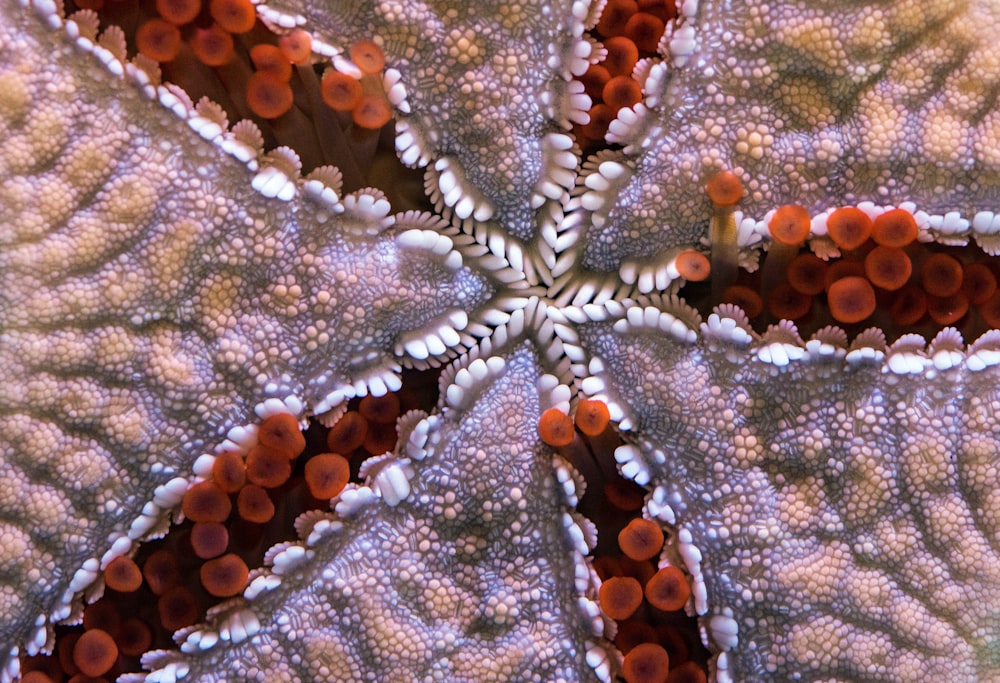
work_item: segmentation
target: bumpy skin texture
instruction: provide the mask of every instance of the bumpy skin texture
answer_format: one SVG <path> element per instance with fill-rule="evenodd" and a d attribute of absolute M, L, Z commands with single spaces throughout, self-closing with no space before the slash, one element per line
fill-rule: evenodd
<path fill-rule="evenodd" d="M 113 539 L 125 534 L 157 487 L 175 476 L 188 476 L 195 458 L 216 446 L 231 428 L 253 421 L 253 406 L 268 398 L 295 395 L 315 406 L 331 392 L 353 395 L 352 384 L 398 368 L 396 349 L 406 335 L 490 296 L 492 286 L 484 273 L 396 239 L 408 228 L 441 227 L 432 217 L 414 213 L 389 218 L 374 210 L 337 209 L 301 197 L 290 203 L 266 201 L 249 187 L 253 174 L 108 73 L 97 59 L 55 39 L 36 19 L 4 4 L 0 44 L 0 81 L 3 91 L 0 130 L 6 142 L 0 184 L 4 216 L 0 260 L 0 369 L 0 448 L 4 494 L 0 494 L 3 548 L 0 626 L 5 652 L 29 635 L 39 615 L 52 613 L 84 559 L 104 554 Z"/>
<path fill-rule="evenodd" d="M 684 247 L 699 240 L 710 207 L 701 188 L 718 170 L 731 170 L 742 178 L 748 193 L 738 208 L 756 219 L 783 203 L 798 203 L 815 213 L 830 207 L 831 196 L 844 204 L 913 202 L 919 209 L 933 213 L 959 212 L 967 218 L 979 210 L 994 210 L 1000 176 L 1000 109 L 995 98 L 998 86 L 995 37 L 1000 21 L 995 2 L 924 2 L 845 3 L 699 2 L 697 15 L 682 22 L 693 30 L 695 48 L 683 67 L 654 67 L 645 81 L 647 107 L 611 127 L 624 151 L 601 155 L 627 167 L 597 212 L 607 223 L 585 231 L 579 264 L 598 272 L 616 271 L 624 260 L 650 258 L 672 247 Z"/>
<path fill-rule="evenodd" d="M 622 152 L 589 160 L 571 198 L 575 157 L 558 130 L 577 115 L 570 80 L 588 50 L 576 37 L 595 12 L 585 4 L 483 6 L 472 20 L 447 3 L 341 3 L 308 12 L 317 37 L 340 48 L 375 31 L 407 92 L 399 147 L 405 160 L 432 165 L 430 194 L 472 237 L 423 214 L 390 218 L 376 196 L 365 193 L 345 202 L 315 198 L 301 182 L 288 202 L 250 191 L 254 173 L 219 150 L 228 133 L 205 143 L 177 119 L 13 3 L 0 4 L 0 123 L 3 127 L 0 336 L 0 553 L 0 642 L 5 652 L 44 645 L 46 618 L 70 613 L 71 579 L 86 560 L 103 557 L 167 479 L 190 475 L 191 465 L 270 397 L 310 409 L 392 383 L 398 364 L 448 361 L 479 341 L 481 346 L 450 368 L 430 454 L 418 462 L 404 444 L 394 467 L 413 457 L 410 498 L 391 508 L 374 469 L 368 485 L 341 499 L 329 527 L 312 517 L 299 524 L 309 555 L 299 563 L 289 545 L 270 557 L 281 585 L 226 604 L 183 635 L 187 653 L 149 657 L 161 681 L 186 671 L 204 681 L 227 679 L 231 658 L 249 657 L 261 671 L 284 666 L 290 680 L 344 680 L 341 669 L 297 669 L 303 650 L 364 670 L 418 679 L 443 651 L 454 676 L 587 679 L 606 660 L 586 644 L 601 622 L 588 617 L 591 573 L 570 558 L 587 547 L 587 534 L 568 525 L 532 424 L 540 409 L 567 404 L 577 390 L 606 398 L 633 449 L 622 452 L 623 471 L 654 489 L 646 513 L 663 521 L 672 540 L 662 561 L 684 562 L 703 588 L 692 605 L 703 618 L 718 675 L 744 680 L 915 680 L 931 672 L 959 680 L 992 680 L 1000 676 L 996 626 L 998 498 L 996 336 L 967 351 L 950 334 L 928 350 L 912 340 L 888 352 L 869 336 L 845 366 L 845 344 L 830 332 L 806 345 L 787 329 L 759 338 L 745 332 L 734 312 L 699 329 L 696 315 L 669 297 L 646 303 L 614 276 L 588 288 L 587 268 L 615 271 L 618 265 L 577 264 L 580 248 L 598 243 L 591 223 L 601 202 L 622 214 L 600 228 L 631 255 L 691 245 L 704 236 L 709 211 L 700 189 L 706 166 L 735 164 L 744 101 L 754 119 L 775 124 L 780 104 L 788 142 L 820 150 L 843 109 L 876 120 L 863 94 L 905 83 L 906 54 L 921 53 L 933 76 L 906 101 L 904 130 L 857 143 L 851 154 L 805 174 L 832 187 L 818 198 L 763 161 L 748 174 L 753 213 L 796 199 L 822 210 L 845 200 L 911 199 L 931 212 L 962 211 L 967 235 L 972 211 L 995 205 L 995 142 L 947 144 L 922 130 L 955 105 L 986 131 L 993 89 L 965 102 L 961 72 L 995 57 L 986 5 L 955 6 L 944 28 L 874 55 L 856 72 L 808 27 L 815 10 L 798 5 L 708 7 L 684 20 L 706 36 L 702 51 L 646 102 L 656 115 L 617 130 L 644 136 Z M 397 535 L 407 519 L 427 538 L 452 538 L 456 530 L 431 499 L 450 491 L 463 506 L 489 493 L 509 504 L 479 515 L 473 546 L 483 539 L 496 555 L 429 569 L 425 553 L 411 557 L 417 575 L 456 581 L 459 615 L 428 611 L 402 619 L 381 604 L 383 589 L 407 592 L 397 543 L 367 547 L 373 527 Z M 829 81 L 834 94 L 774 103 L 782 80 L 738 88 L 733 72 L 780 73 L 791 62 L 817 66 L 798 80 Z M 496 630 L 469 626 L 464 608 L 499 595 L 513 621 Z M 479 429 L 494 435 L 487 492 L 468 467 Z M 731 117 L 714 138 L 700 138 L 685 127 L 701 105 Z M 554 596 L 540 611 L 509 572 L 512 561 Z M 515 499 L 532 506 L 523 545 L 508 533 Z M 504 358 L 507 370 L 462 382 L 477 358 Z M 649 210 L 668 229 L 645 236 L 627 222 Z M 887 195 L 878 189 L 902 168 L 924 169 Z M 719 93 L 705 83 L 700 61 L 728 74 Z M 680 172 L 677 191 L 657 201 L 649 187 Z M 374 643 L 389 641 L 378 654 L 351 639 L 363 620 Z M 492 674 L 496 651 L 533 654 Z M 615 158 L 625 173 L 602 185 L 600 163 Z M 362 606 L 330 621 L 327 599 Z M 524 76 L 505 81 L 501 73 L 508 57 L 524 67 Z M 926 217 L 924 233 L 939 237 L 947 226 Z M 303 614 L 317 621 L 309 637 L 297 630 Z M 369 572 L 373 584 L 354 591 L 355 573 Z M 477 88 L 499 102 L 477 109 Z M 892 9 L 903 20 L 919 10 L 902 3 Z M 879 20 L 861 44 L 879 44 Z M 879 151 L 899 137 L 899 157 Z"/>
<path fill-rule="evenodd" d="M 566 532 L 564 489 L 552 476 L 553 451 L 532 433 L 542 410 L 539 400 L 539 363 L 532 345 L 527 341 L 476 365 L 477 377 L 454 402 L 443 397 L 435 416 L 409 415 L 400 455 L 383 461 L 371 476 L 377 483 L 390 469 L 411 480 L 409 497 L 390 508 L 367 487 L 348 487 L 332 515 L 309 514 L 297 525 L 308 541 L 286 546 L 255 581 L 273 583 L 257 597 L 220 612 L 219 623 L 235 611 L 242 622 L 258 617 L 262 628 L 252 639 L 233 645 L 223 643 L 200 655 L 156 654 L 148 662 L 161 669 L 173 663 L 188 670 L 186 680 L 213 682 L 223 670 L 236 680 L 355 681 L 415 680 L 545 682 L 596 680 L 585 655 L 594 645 L 593 625 L 581 616 L 572 575 L 582 559 Z"/>

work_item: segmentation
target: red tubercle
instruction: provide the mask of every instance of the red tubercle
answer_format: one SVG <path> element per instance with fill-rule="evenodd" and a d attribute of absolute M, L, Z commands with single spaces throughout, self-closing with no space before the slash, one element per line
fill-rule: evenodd
<path fill-rule="evenodd" d="M 602 611 L 609 617 L 617 621 L 630 618 L 636 611 L 642 603 L 643 597 L 643 589 L 639 582 L 634 577 L 614 576 L 602 581 L 599 591 L 599 601 Z"/>
<path fill-rule="evenodd" d="M 568 446 L 573 441 L 575 433 L 573 420 L 568 415 L 557 408 L 549 408 L 540 416 L 538 427 L 538 432 L 543 442 L 552 447 Z"/>
<path fill-rule="evenodd" d="M 217 24 L 213 24 L 205 28 L 195 26 L 189 42 L 193 53 L 200 62 L 209 67 L 220 67 L 231 61 L 234 55 L 234 43 L 230 34 Z"/>
<path fill-rule="evenodd" d="M 160 18 L 152 18 L 141 25 L 136 32 L 136 43 L 138 51 L 144 55 L 158 62 L 169 62 L 175 59 L 179 52 L 181 44 L 181 33 L 177 26 Z"/>
<path fill-rule="evenodd" d="M 160 17 L 176 26 L 183 26 L 195 20 L 201 11 L 202 7 L 201 0 L 155 0 L 155 8 Z"/>
<path fill-rule="evenodd" d="M 291 63 L 297 65 L 303 65 L 308 63 L 311 58 L 312 52 L 312 39 L 310 34 L 304 30 L 300 29 L 296 29 L 286 34 L 281 36 L 278 41 L 278 47 Z"/>
<path fill-rule="evenodd" d="M 636 0 L 608 0 L 596 27 L 596 31 L 601 35 L 607 37 L 619 36 L 624 34 L 626 24 L 630 18 L 638 12 L 638 5 Z"/>
<path fill-rule="evenodd" d="M 618 544 L 622 551 L 627 557 L 637 561 L 649 560 L 656 556 L 661 550 L 664 540 L 664 536 L 659 524 L 651 520 L 643 518 L 636 518 L 628 523 L 618 536 Z"/>
<path fill-rule="evenodd" d="M 219 27 L 228 33 L 237 34 L 247 33 L 253 28 L 256 22 L 256 11 L 254 5 L 248 0 L 209 0 L 209 14 Z"/>
<path fill-rule="evenodd" d="M 625 679 L 626 683 L 665 683 L 669 674 L 669 657 L 665 649 L 656 643 L 642 643 L 631 649 L 624 659 L 622 665 L 622 674 Z"/>

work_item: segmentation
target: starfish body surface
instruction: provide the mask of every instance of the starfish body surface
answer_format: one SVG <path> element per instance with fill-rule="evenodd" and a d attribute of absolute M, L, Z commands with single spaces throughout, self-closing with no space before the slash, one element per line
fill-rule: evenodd
<path fill-rule="evenodd" d="M 259 14 L 280 29 L 307 25 L 329 57 L 374 32 L 388 55 L 387 90 L 398 110 L 397 149 L 405 163 L 427 167 L 426 185 L 438 213 L 392 212 L 382 193 L 369 189 L 341 196 L 337 171 L 323 167 L 301 179 L 293 152 L 263 152 L 254 126 L 229 123 L 212 102 L 197 103 L 125 59 L 122 36 L 41 3 L 3 3 L 0 33 L 0 226 L 0 455 L 0 635 L 8 658 L 2 678 L 17 678 L 17 655 L 51 646 L 53 623 L 78 618 L 82 600 L 101 591 L 100 570 L 163 530 L 188 485 L 208 475 L 215 452 L 252 446 L 255 416 L 337 412 L 351 396 L 398 389 L 400 368 L 446 364 L 438 409 L 401 417 L 398 450 L 366 466 L 366 485 L 347 487 L 326 512 L 299 519 L 299 540 L 273 548 L 243 593 L 176 635 L 181 651 L 149 653 L 147 680 L 608 680 L 621 663 L 596 602 L 597 580 L 585 557 L 595 543 L 593 526 L 573 511 L 582 487 L 578 474 L 537 438 L 537 418 L 550 406 L 568 410 L 580 393 L 606 400 L 626 443 L 615 454 L 623 473 L 649 489 L 644 512 L 669 530 L 661 562 L 684 567 L 718 680 L 995 680 L 1000 674 L 999 335 L 991 331 L 969 346 L 950 328 L 930 342 L 908 335 L 889 346 L 877 331 L 848 338 L 829 327 L 805 341 L 785 322 L 758 336 L 737 308 L 722 306 L 704 320 L 674 294 L 676 254 L 704 239 L 712 210 L 700 188 L 717 171 L 731 168 L 751 182 L 738 220 L 741 259 L 753 261 L 769 208 L 796 199 L 816 213 L 813 235 L 823 249 L 825 212 L 849 200 L 878 215 L 889 203 L 911 207 L 925 240 L 996 248 L 999 153 L 993 3 L 885 4 L 826 15 L 807 5 L 685 3 L 661 44 L 661 57 L 637 65 L 646 99 L 618 115 L 608 138 L 622 146 L 581 161 L 568 128 L 587 117 L 579 76 L 602 48 L 584 34 L 601 10 L 586 3 L 334 3 L 317 9 L 276 1 Z"/>

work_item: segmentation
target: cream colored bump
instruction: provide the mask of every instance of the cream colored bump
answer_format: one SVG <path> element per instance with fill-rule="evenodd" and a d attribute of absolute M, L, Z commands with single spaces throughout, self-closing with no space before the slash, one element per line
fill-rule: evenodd
<path fill-rule="evenodd" d="M 953 166 L 961 162 L 968 155 L 969 151 L 971 128 L 970 123 L 958 116 L 955 112 L 939 107 L 929 111 L 924 119 L 921 134 L 921 142 L 925 153 L 930 157 L 947 166 Z"/>
<path fill-rule="evenodd" d="M 846 545 L 832 540 L 830 543 L 803 557 L 790 560 L 775 570 L 779 584 L 777 590 L 790 590 L 797 594 L 808 595 L 814 603 L 828 603 L 835 602 L 840 594 L 841 582 L 846 573 L 851 571 L 850 550 Z"/>
<path fill-rule="evenodd" d="M 900 103 L 882 96 L 876 92 L 870 90 L 859 99 L 856 116 L 859 122 L 860 147 L 864 152 L 866 159 L 870 159 L 872 163 L 886 163 L 894 156 L 898 156 L 906 136 L 905 130 L 907 119 L 905 107 Z"/>
<path fill-rule="evenodd" d="M 220 274 L 215 274 L 202 282 L 195 299 L 197 303 L 197 314 L 203 327 L 214 333 L 220 334 L 236 325 L 236 311 L 234 305 L 237 299 L 242 280 L 238 275 L 227 276 Z"/>
<path fill-rule="evenodd" d="M 763 158 L 773 144 L 774 139 L 769 128 L 761 123 L 749 123 L 739 128 L 736 133 L 736 141 L 734 149 L 736 153 L 748 156 L 756 160 Z"/>
<path fill-rule="evenodd" d="M 8 466 L 0 475 L 0 510 L 4 511 L 4 516 L 14 519 L 21 519 L 23 509 L 21 504 L 23 500 L 24 492 L 28 490 L 30 483 L 27 477 L 21 470 Z"/>
<path fill-rule="evenodd" d="M 34 486 L 29 489 L 23 502 L 25 518 L 31 520 L 33 533 L 40 534 L 45 537 L 51 537 L 67 533 L 67 527 L 72 519 L 72 504 L 60 491 L 50 486 Z"/>
<path fill-rule="evenodd" d="M 824 72 L 832 75 L 840 72 L 847 60 L 843 47 L 843 36 L 833 17 L 823 16 L 808 12 L 797 14 L 783 14 L 780 27 L 776 27 L 778 40 L 793 53 L 804 55 L 806 60 L 822 68 Z"/>
<path fill-rule="evenodd" d="M 151 435 L 148 428 L 152 423 L 152 419 L 144 405 L 137 398 L 129 393 L 118 393 L 111 398 L 104 416 L 100 422 L 104 433 L 113 443 L 127 447 L 137 447 L 148 441 Z"/>
<path fill-rule="evenodd" d="M 6 123 L 17 125 L 27 113 L 33 100 L 29 81 L 26 75 L 11 69 L 0 73 L 0 118 L 4 119 Z"/>
<path fill-rule="evenodd" d="M 173 300 L 181 290 L 185 275 L 189 268 L 188 257 L 199 252 L 197 248 L 208 232 L 203 224 L 194 220 L 183 219 L 163 225 L 155 236 L 149 242 L 147 268 L 147 284 L 158 298 L 167 301 Z"/>
<path fill-rule="evenodd" d="M 835 104 L 829 97 L 825 85 L 810 77 L 799 75 L 792 75 L 781 80 L 776 93 L 781 105 L 782 114 L 789 115 L 800 122 L 805 127 L 815 129 L 824 124 L 831 125 L 835 123 L 837 112 Z"/>
<path fill-rule="evenodd" d="M 29 535 L 23 529 L 6 522 L 0 522 L 0 575 L 4 575 L 7 580 L 13 579 L 23 585 L 32 569 L 37 551 Z"/>
<path fill-rule="evenodd" d="M 957 115 L 967 119 L 974 119 L 983 115 L 985 106 L 992 105 L 996 108 L 995 100 L 983 96 L 984 93 L 993 92 L 1000 86 L 1000 51 L 993 49 L 984 49 L 980 48 L 972 52 L 956 71 L 949 74 L 942 90 L 943 99 Z"/>
<path fill-rule="evenodd" d="M 859 53 L 876 56 L 892 48 L 893 36 L 887 27 L 887 18 L 883 9 L 878 7 L 861 7 L 855 17 L 854 24 L 843 31 L 849 52 Z"/>
<path fill-rule="evenodd" d="M 469 28 L 462 29 L 456 27 L 450 31 L 443 41 L 444 46 L 453 60 L 464 67 L 475 67 L 480 65 L 485 54 L 481 39 L 476 30 Z"/>
<path fill-rule="evenodd" d="M 156 382 L 166 386 L 182 387 L 201 383 L 201 379 L 198 375 L 194 362 L 183 349 L 181 336 L 177 331 L 161 328 L 149 337 L 150 350 L 146 362 L 147 371 Z"/>
<path fill-rule="evenodd" d="M 71 144 L 60 159 L 60 169 L 67 181 L 81 193 L 88 193 L 98 188 L 112 172 L 114 155 L 120 147 L 121 138 L 114 136 L 91 137 L 87 136 L 80 139 Z"/>
<path fill-rule="evenodd" d="M 107 222 L 136 226 L 140 226 L 146 222 L 155 208 L 159 197 L 159 186 L 163 178 L 158 166 L 144 162 L 135 172 L 116 178 L 106 185 L 100 196 L 97 207 Z"/>
<path fill-rule="evenodd" d="M 67 143 L 73 122 L 66 117 L 61 103 L 46 103 L 35 108 L 30 117 L 27 117 L 23 127 L 5 143 L 5 155 L 8 155 L 9 169 L 12 173 L 26 174 L 36 169 L 48 167 L 54 163 Z"/>
<path fill-rule="evenodd" d="M 93 490 L 108 478 L 108 472 L 115 472 L 117 468 L 114 462 L 106 455 L 105 451 L 95 444 L 82 444 L 67 446 L 61 454 L 57 467 L 57 472 L 66 483 L 68 488 L 75 490 Z"/>
<path fill-rule="evenodd" d="M 357 651 L 343 639 L 322 631 L 307 630 L 302 636 L 304 647 L 303 658 L 308 664 L 309 670 L 317 680 L 335 680 L 339 678 L 346 680 L 361 680 L 370 667 L 357 657 Z M 334 621 L 341 621 L 346 618 L 342 616 Z"/>
<path fill-rule="evenodd" d="M 133 333 L 123 327 L 105 327 L 98 330 L 87 339 L 91 344 L 91 352 L 96 362 L 102 367 L 121 371 L 137 351 L 137 339 Z"/>
<path fill-rule="evenodd" d="M 104 270 L 100 275 L 99 281 L 95 283 L 87 283 L 87 288 L 93 290 L 90 295 L 94 300 L 94 307 L 80 309 L 96 313 L 99 310 L 106 310 L 110 307 L 122 311 L 131 310 L 137 300 L 141 299 L 147 292 L 148 275 L 134 270 L 118 270 L 112 267 Z"/>

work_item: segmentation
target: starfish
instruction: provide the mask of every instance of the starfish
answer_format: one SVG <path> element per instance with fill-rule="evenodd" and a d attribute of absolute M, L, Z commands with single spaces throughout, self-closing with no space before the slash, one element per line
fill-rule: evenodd
<path fill-rule="evenodd" d="M 1000 675 L 998 385 L 1000 333 L 988 332 L 967 347 L 955 329 L 945 329 L 930 344 L 910 334 L 889 345 L 876 330 L 854 339 L 827 327 L 805 342 L 788 322 L 759 335 L 735 306 L 720 306 L 704 319 L 677 295 L 677 255 L 707 239 L 713 208 L 700 188 L 721 169 L 736 172 L 749 190 L 733 220 L 738 261 L 755 263 L 771 207 L 795 200 L 810 209 L 815 249 L 831 251 L 825 219 L 845 201 L 877 215 L 898 204 L 915 216 L 923 240 L 996 249 L 997 156 L 995 89 L 994 5 L 977 3 L 820 10 L 796 5 L 685 3 L 654 58 L 636 66 L 644 101 L 617 114 L 608 138 L 621 147 L 582 159 L 569 129 L 586 121 L 587 98 L 578 79 L 603 48 L 585 35 L 602 10 L 585 2 L 477 4 L 459 11 L 448 3 L 342 3 L 334 9 L 277 0 L 257 11 L 278 29 L 309 27 L 320 53 L 340 60 L 345 46 L 375 34 L 387 53 L 389 95 L 398 112 L 396 147 L 404 163 L 423 167 L 434 212 L 397 213 L 376 189 L 343 194 L 339 172 L 326 166 L 300 178 L 297 156 L 285 148 L 263 153 L 257 129 L 158 81 L 148 63 L 126 63 L 121 33 L 98 31 L 85 13 L 67 21 L 47 2 L 1 5 L 0 112 L 3 127 L 0 340 L 1 539 L 0 634 L 8 658 L 0 679 L 18 677 L 17 655 L 50 647 L 55 623 L 76 618 L 108 563 L 164 529 L 186 489 L 209 473 L 215 453 L 252 446 L 255 416 L 338 413 L 350 397 L 399 389 L 401 368 L 446 364 L 438 408 L 401 418 L 400 446 L 332 501 L 331 510 L 298 520 L 299 540 L 272 548 L 243 593 L 176 635 L 181 651 L 147 654 L 148 680 L 369 680 L 610 680 L 621 657 L 605 639 L 614 627 L 596 605 L 598 581 L 585 556 L 595 543 L 593 526 L 573 510 L 583 487 L 578 473 L 540 440 L 534 425 L 547 408 L 569 410 L 581 394 L 605 400 L 626 443 L 614 453 L 623 473 L 649 489 L 643 513 L 668 530 L 662 562 L 686 569 L 716 680 L 990 680 Z"/>

